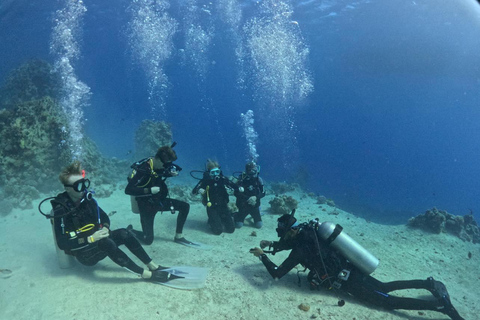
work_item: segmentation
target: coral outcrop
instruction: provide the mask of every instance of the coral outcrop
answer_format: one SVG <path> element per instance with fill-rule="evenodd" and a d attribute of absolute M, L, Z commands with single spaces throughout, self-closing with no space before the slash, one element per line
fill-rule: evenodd
<path fill-rule="evenodd" d="M 273 200 L 269 201 L 270 207 L 271 205 L 270 212 L 273 214 L 283 215 L 284 214 L 290 214 L 292 210 L 297 208 L 298 204 L 298 201 L 293 198 L 294 197 L 283 195 L 279 196 L 276 196 Z"/>
<path fill-rule="evenodd" d="M 435 233 L 441 233 L 446 232 L 454 235 L 465 241 L 476 243 L 480 243 L 480 230 L 477 223 L 474 219 L 473 214 L 469 214 L 464 216 L 459 216 L 450 214 L 446 211 L 433 208 L 424 213 L 409 219 L 408 225 L 412 227 L 418 228 Z"/>
<path fill-rule="evenodd" d="M 5 108 L 10 109 L 15 107 L 22 102 L 37 100 L 47 96 L 50 97 L 57 97 L 60 89 L 60 79 L 58 75 L 52 71 L 52 66 L 47 62 L 39 59 L 35 59 L 27 62 L 22 65 L 8 74 L 4 82 L 0 88 L 0 108 Z"/>
<path fill-rule="evenodd" d="M 144 120 L 136 131 L 135 136 L 135 158 L 140 159 L 148 157 L 154 155 L 159 147 L 166 145 L 170 145 L 172 142 L 172 136 L 171 125 L 165 122 L 161 121 Z"/>
<path fill-rule="evenodd" d="M 68 124 L 68 117 L 55 99 L 58 88 L 58 84 L 50 66 L 45 62 L 35 61 L 29 62 L 15 70 L 10 74 L 0 90 L 0 198 L 3 204 L 0 209 L 3 216 L 8 214 L 13 207 L 26 208 L 32 208 L 32 201 L 39 198 L 42 193 L 54 194 L 62 189 L 58 181 L 58 175 L 62 167 L 72 162 L 72 155 L 67 138 L 69 129 Z M 115 159 L 105 159 L 91 139 L 85 137 L 81 160 L 93 183 L 93 187 L 97 188 L 96 196 L 109 195 L 112 191 L 112 183 L 120 179 L 124 180 L 127 174 L 128 164 Z"/>

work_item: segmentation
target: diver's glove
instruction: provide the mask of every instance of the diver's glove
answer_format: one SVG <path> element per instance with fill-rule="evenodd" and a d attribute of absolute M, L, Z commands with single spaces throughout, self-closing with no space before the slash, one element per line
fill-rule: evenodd
<path fill-rule="evenodd" d="M 272 245 L 272 241 L 265 240 L 261 240 L 260 243 L 260 247 L 263 249 L 267 247 Z"/>
<path fill-rule="evenodd" d="M 198 190 L 198 192 L 201 196 L 202 195 L 205 193 L 205 189 L 201 188 Z"/>
<path fill-rule="evenodd" d="M 254 205 L 255 205 L 257 200 L 256 196 L 250 196 L 252 197 L 248 198 L 247 202 L 248 204 L 253 206 Z"/>
<path fill-rule="evenodd" d="M 160 192 L 160 187 L 155 186 L 150 188 L 151 194 L 156 194 Z"/>
<path fill-rule="evenodd" d="M 257 247 L 255 248 L 253 248 L 248 251 L 253 254 L 256 257 L 258 257 L 264 254 L 264 251 L 261 249 Z"/>
<path fill-rule="evenodd" d="M 88 237 L 88 242 L 91 243 L 98 241 L 109 236 L 109 231 L 107 228 L 103 228 L 101 229 L 96 231 L 95 233 Z"/>

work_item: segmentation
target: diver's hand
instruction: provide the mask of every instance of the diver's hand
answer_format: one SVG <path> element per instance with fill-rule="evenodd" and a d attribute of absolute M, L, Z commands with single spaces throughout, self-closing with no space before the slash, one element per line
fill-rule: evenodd
<path fill-rule="evenodd" d="M 201 188 L 198 190 L 198 192 L 201 196 L 202 195 L 205 193 L 205 189 Z"/>
<path fill-rule="evenodd" d="M 160 192 L 160 187 L 157 187 L 155 186 L 150 188 L 151 194 L 156 194 Z"/>
<path fill-rule="evenodd" d="M 261 240 L 260 242 L 260 246 L 263 250 L 266 247 L 271 246 L 272 242 L 267 240 Z"/>
<path fill-rule="evenodd" d="M 100 240 L 109 236 L 109 231 L 107 228 L 103 228 L 99 230 L 98 230 L 88 238 L 88 242 L 92 243 Z"/>
<path fill-rule="evenodd" d="M 264 254 L 263 250 L 257 247 L 250 249 L 250 251 L 249 252 L 253 254 L 255 257 L 259 257 L 260 255 Z"/>
<path fill-rule="evenodd" d="M 254 205 L 255 205 L 257 200 L 256 196 L 250 196 L 252 197 L 248 198 L 247 202 L 248 204 L 253 206 Z"/>
<path fill-rule="evenodd" d="M 239 192 L 243 193 L 244 192 L 244 188 L 243 187 L 239 187 L 238 190 Z"/>

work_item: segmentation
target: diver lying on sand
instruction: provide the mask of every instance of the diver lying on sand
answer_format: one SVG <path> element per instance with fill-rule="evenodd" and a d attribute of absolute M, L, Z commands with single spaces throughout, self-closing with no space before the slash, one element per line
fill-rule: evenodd
<path fill-rule="evenodd" d="M 387 309 L 426 310 L 436 311 L 447 315 L 454 320 L 464 320 L 453 306 L 446 288 L 444 284 L 430 277 L 425 280 L 393 281 L 384 283 L 369 275 L 378 265 L 378 260 L 346 234 L 339 225 L 328 222 L 320 223 L 316 220 L 306 223 L 299 224 L 294 217 L 294 211 L 290 215 L 286 214 L 278 219 L 278 227 L 276 231 L 281 240 L 272 242 L 264 240 L 260 242 L 260 248 L 254 248 L 249 251 L 260 259 L 272 277 L 277 279 L 282 277 L 299 264 L 310 270 L 308 277 L 311 289 L 332 288 L 336 290 L 340 289 L 364 301 Z M 404 289 L 425 289 L 433 295 L 434 299 L 430 300 L 394 296 L 389 294 L 390 292 Z M 264 253 L 270 253 L 274 254 L 283 250 L 291 250 L 287 259 L 279 266 L 275 265 Z M 264 251 L 260 249 L 269 246 L 273 251 Z M 343 306 L 345 301 L 339 300 L 339 306 Z"/>

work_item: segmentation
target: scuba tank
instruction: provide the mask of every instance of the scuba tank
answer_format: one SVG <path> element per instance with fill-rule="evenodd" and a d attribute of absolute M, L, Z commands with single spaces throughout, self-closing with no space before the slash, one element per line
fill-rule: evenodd
<path fill-rule="evenodd" d="M 365 274 L 371 274 L 378 266 L 379 260 L 354 240 L 349 235 L 345 233 L 340 225 L 329 222 L 324 222 L 319 224 L 317 232 L 320 238 L 327 242 L 328 245 L 330 245 L 337 250 L 356 267 Z"/>
<path fill-rule="evenodd" d="M 141 213 L 140 212 L 139 208 L 138 203 L 135 196 L 130 196 L 131 204 L 131 209 L 133 213 L 137 214 Z"/>
<path fill-rule="evenodd" d="M 54 226 L 53 219 L 50 219 L 50 220 L 52 227 L 52 232 L 55 245 L 57 260 L 59 268 L 64 269 L 69 269 L 74 267 L 75 265 L 75 260 L 74 256 L 66 254 L 65 251 L 61 250 L 58 246 L 56 239 L 55 230 Z M 50 213 L 50 214 L 53 218 L 53 209 Z"/>

